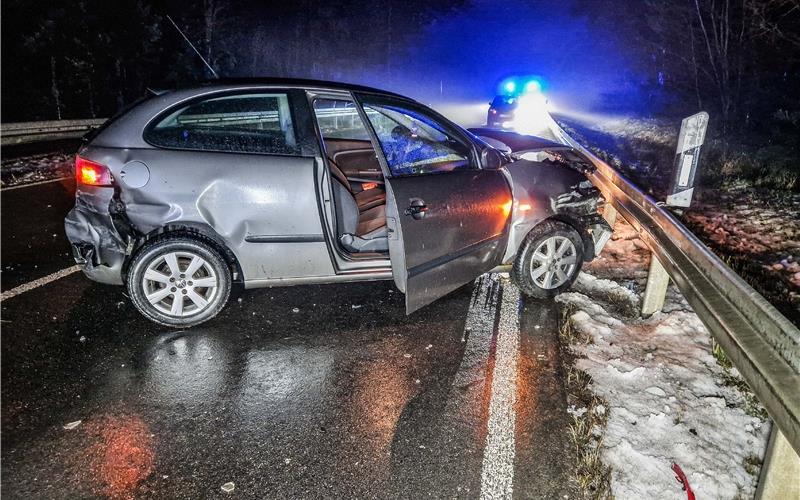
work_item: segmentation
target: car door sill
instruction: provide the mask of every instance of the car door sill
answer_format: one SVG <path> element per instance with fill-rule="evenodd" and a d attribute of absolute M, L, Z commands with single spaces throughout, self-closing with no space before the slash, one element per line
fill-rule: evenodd
<path fill-rule="evenodd" d="M 391 280 L 393 277 L 391 269 L 381 269 L 368 272 L 342 274 L 330 276 L 313 276 L 282 278 L 275 278 L 248 280 L 244 281 L 244 287 L 247 289 L 268 287 L 313 284 L 340 283 L 362 281 L 372 281 Z"/>

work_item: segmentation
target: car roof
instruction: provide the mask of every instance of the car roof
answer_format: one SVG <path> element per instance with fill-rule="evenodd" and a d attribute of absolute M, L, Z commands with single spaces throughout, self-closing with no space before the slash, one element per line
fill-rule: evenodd
<path fill-rule="evenodd" d="M 191 85 L 164 91 L 149 91 L 151 97 L 142 101 L 116 120 L 109 120 L 100 130 L 87 136 L 87 141 L 97 146 L 122 147 L 134 148 L 141 147 L 149 147 L 140 133 L 151 119 L 169 107 L 203 95 L 245 89 L 270 88 L 314 90 L 336 92 L 357 92 L 396 99 L 419 104 L 414 100 L 402 95 L 365 86 L 345 83 L 317 80 L 286 78 L 224 78 L 204 81 Z"/>
<path fill-rule="evenodd" d="M 181 88 L 182 90 L 200 87 L 235 86 L 250 86 L 289 87 L 309 89 L 336 90 L 377 94 L 408 100 L 414 100 L 406 96 L 393 92 L 362 85 L 349 83 L 310 79 L 285 78 L 273 77 L 250 77 L 246 78 L 224 78 L 205 80 L 200 85 Z"/>

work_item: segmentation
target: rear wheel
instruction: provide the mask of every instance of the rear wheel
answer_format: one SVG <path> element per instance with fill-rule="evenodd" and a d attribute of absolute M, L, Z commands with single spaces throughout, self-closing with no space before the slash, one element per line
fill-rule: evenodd
<path fill-rule="evenodd" d="M 150 244 L 141 249 L 132 262 L 128 272 L 127 287 L 135 307 L 150 320 L 166 326 L 185 328 L 199 324 L 216 316 L 227 302 L 231 286 L 230 269 L 218 252 L 206 243 L 186 237 L 169 237 Z"/>
<path fill-rule="evenodd" d="M 560 221 L 546 221 L 532 229 L 521 247 L 513 266 L 512 276 L 522 291 L 527 295 L 538 298 L 547 298 L 555 296 L 571 286 L 580 272 L 583 261 L 583 244 L 580 236 L 574 228 Z"/>

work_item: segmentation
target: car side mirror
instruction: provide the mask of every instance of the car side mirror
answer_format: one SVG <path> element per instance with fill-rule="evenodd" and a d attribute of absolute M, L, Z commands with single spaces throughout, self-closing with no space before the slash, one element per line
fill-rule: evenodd
<path fill-rule="evenodd" d="M 505 160 L 501 152 L 491 147 L 487 147 L 482 150 L 481 155 L 481 165 L 483 169 L 492 170 L 501 168 L 504 164 Z"/>

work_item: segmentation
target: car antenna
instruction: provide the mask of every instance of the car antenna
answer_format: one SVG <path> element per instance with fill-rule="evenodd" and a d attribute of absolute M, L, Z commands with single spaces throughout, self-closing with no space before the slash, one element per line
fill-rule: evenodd
<path fill-rule="evenodd" d="M 178 26 L 168 14 L 166 17 L 183 38 L 189 45 L 210 71 L 213 75 L 215 79 L 219 79 L 219 75 L 217 73 L 201 54 L 197 49 Z"/>

